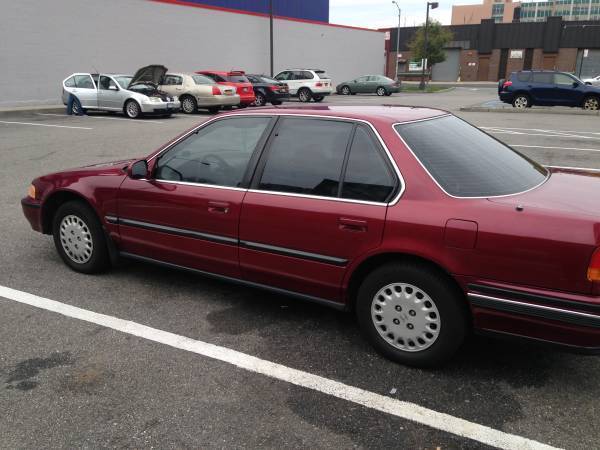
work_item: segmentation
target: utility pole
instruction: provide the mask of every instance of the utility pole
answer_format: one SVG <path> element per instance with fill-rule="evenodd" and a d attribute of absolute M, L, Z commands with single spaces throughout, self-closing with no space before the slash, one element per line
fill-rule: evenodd
<path fill-rule="evenodd" d="M 270 33 L 270 76 L 273 77 L 274 75 L 274 59 L 273 32 L 273 0 L 269 0 L 269 11 Z"/>
<path fill-rule="evenodd" d="M 438 8 L 439 2 L 427 2 L 427 7 L 425 27 L 424 34 L 424 55 L 425 57 L 422 62 L 422 71 L 419 89 L 424 90 L 425 88 L 425 67 L 428 62 L 428 58 L 429 54 L 428 49 L 428 28 L 429 8 L 434 9 Z"/>
<path fill-rule="evenodd" d="M 400 36 L 401 18 L 401 10 L 398 4 L 395 0 L 393 0 L 392 3 L 395 4 L 398 10 L 398 27 L 397 31 L 396 48 L 395 72 L 395 80 L 398 81 L 398 61 Z"/>

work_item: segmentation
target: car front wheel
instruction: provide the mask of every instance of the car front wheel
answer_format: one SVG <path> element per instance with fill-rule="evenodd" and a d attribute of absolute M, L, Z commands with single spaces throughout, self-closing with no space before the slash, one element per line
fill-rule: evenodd
<path fill-rule="evenodd" d="M 69 201 L 60 206 L 53 217 L 53 237 L 56 248 L 63 261 L 71 268 L 76 271 L 90 274 L 104 271 L 110 266 L 110 260 L 106 240 L 102 227 L 93 210 L 82 201 Z"/>
<path fill-rule="evenodd" d="M 520 109 L 524 109 L 530 107 L 530 100 L 528 96 L 523 94 L 519 94 L 514 98 L 512 103 L 513 107 Z"/>
<path fill-rule="evenodd" d="M 349 87 L 350 86 L 343 86 L 341 89 L 341 94 L 344 95 L 351 95 L 351 91 Z"/>
<path fill-rule="evenodd" d="M 588 110 L 595 110 L 593 111 L 600 109 L 600 102 L 599 97 L 594 96 L 590 96 L 586 98 L 585 99 L 583 103 L 583 109 Z"/>
<path fill-rule="evenodd" d="M 321 102 L 324 98 L 324 96 L 314 96 L 313 99 L 316 102 Z"/>
<path fill-rule="evenodd" d="M 134 100 L 129 100 L 125 105 L 125 112 L 128 117 L 132 119 L 135 119 L 140 117 L 141 113 L 141 109 L 138 103 Z"/>
<path fill-rule="evenodd" d="M 392 360 L 404 364 L 419 367 L 434 367 L 442 364 L 452 357 L 462 344 L 466 336 L 467 322 L 466 308 L 459 289 L 447 277 L 423 264 L 417 263 L 402 262 L 384 265 L 370 273 L 363 282 L 358 291 L 356 310 L 360 326 L 367 339 L 379 353 Z"/>
<path fill-rule="evenodd" d="M 310 102 L 312 98 L 312 94 L 310 90 L 306 88 L 301 88 L 298 92 L 298 97 L 301 103 L 302 102 Z"/>

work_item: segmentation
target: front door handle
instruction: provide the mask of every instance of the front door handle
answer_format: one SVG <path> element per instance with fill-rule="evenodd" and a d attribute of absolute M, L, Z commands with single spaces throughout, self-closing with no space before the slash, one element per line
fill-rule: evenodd
<path fill-rule="evenodd" d="M 229 203 L 225 202 L 213 201 L 209 201 L 208 204 L 208 210 L 210 213 L 221 214 L 225 214 L 229 212 Z"/>
<path fill-rule="evenodd" d="M 338 226 L 340 230 L 354 232 L 366 232 L 368 228 L 368 224 L 366 220 L 359 219 L 343 218 L 344 217 L 338 219 Z"/>

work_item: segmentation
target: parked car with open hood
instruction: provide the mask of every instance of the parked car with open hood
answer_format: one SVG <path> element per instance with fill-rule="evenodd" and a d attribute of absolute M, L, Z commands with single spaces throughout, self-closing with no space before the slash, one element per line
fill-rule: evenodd
<path fill-rule="evenodd" d="M 236 92 L 236 88 L 231 86 L 220 85 L 210 78 L 206 76 L 198 74 L 178 73 L 167 73 L 160 88 L 160 89 L 170 95 L 178 97 L 181 104 L 181 111 L 187 114 L 195 113 L 198 108 L 208 109 L 210 113 L 215 113 L 225 106 L 234 106 L 240 104 L 240 97 Z"/>
<path fill-rule="evenodd" d="M 252 105 L 256 99 L 252 85 L 245 75 L 245 71 L 217 71 L 207 70 L 205 71 L 197 71 L 196 74 L 204 75 L 212 79 L 218 84 L 228 86 L 232 86 L 236 88 L 237 93 L 240 97 L 240 106 L 244 107 Z"/>
<path fill-rule="evenodd" d="M 400 83 L 381 75 L 365 75 L 350 81 L 346 81 L 338 84 L 336 88 L 337 94 L 348 95 L 354 95 L 358 93 L 375 93 L 379 96 L 389 96 L 400 91 Z"/>
<path fill-rule="evenodd" d="M 263 106 L 270 102 L 273 105 L 280 105 L 284 101 L 289 99 L 289 90 L 288 85 L 265 75 L 260 75 L 254 74 L 252 75 L 245 75 L 251 83 L 252 83 L 256 99 L 254 103 L 255 106 Z"/>
<path fill-rule="evenodd" d="M 583 79 L 582 81 L 587 85 L 600 86 L 600 75 L 596 75 L 598 76 Z"/>
<path fill-rule="evenodd" d="M 74 73 L 61 82 L 63 86 L 62 98 L 64 105 L 68 103 L 69 94 L 73 95 L 78 101 L 73 103 L 73 108 L 81 108 L 85 110 L 94 110 L 118 112 L 122 112 L 130 118 L 137 118 L 145 114 L 168 116 L 178 111 L 181 104 L 175 95 L 170 95 L 158 89 L 167 70 L 165 66 L 151 65 L 139 69 L 133 76 L 122 74 L 110 74 Z M 72 111 L 76 114 L 80 111 Z"/>

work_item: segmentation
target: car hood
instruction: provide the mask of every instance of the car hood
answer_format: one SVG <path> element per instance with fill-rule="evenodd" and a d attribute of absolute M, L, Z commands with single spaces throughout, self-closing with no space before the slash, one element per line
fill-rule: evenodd
<path fill-rule="evenodd" d="M 542 185 L 527 192 L 509 196 L 488 198 L 492 202 L 522 207 L 526 210 L 530 208 L 549 210 L 555 211 L 567 215 L 578 216 L 585 215 L 600 220 L 600 202 L 597 197 L 600 190 L 600 171 L 588 171 L 581 169 L 559 168 L 550 168 L 550 176 Z"/>
<path fill-rule="evenodd" d="M 151 84 L 157 86 L 161 84 L 164 77 L 168 70 L 165 66 L 161 65 L 148 65 L 137 70 L 134 75 L 128 87 L 138 84 Z"/>

